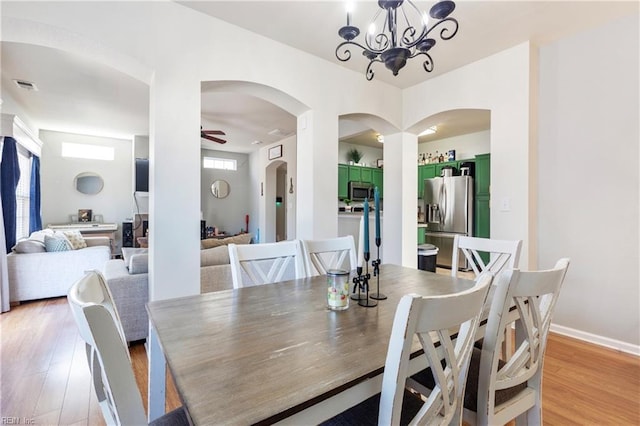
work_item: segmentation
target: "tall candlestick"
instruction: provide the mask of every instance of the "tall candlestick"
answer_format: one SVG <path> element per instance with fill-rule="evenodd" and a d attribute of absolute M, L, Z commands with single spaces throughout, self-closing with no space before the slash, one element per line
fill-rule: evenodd
<path fill-rule="evenodd" d="M 365 198 L 364 205 L 364 253 L 370 253 L 369 240 L 369 207 L 368 198 Z"/>
<path fill-rule="evenodd" d="M 378 188 L 377 185 L 374 189 L 374 201 L 375 209 L 374 213 L 375 217 L 375 238 L 378 239 L 380 238 L 380 201 Z"/>

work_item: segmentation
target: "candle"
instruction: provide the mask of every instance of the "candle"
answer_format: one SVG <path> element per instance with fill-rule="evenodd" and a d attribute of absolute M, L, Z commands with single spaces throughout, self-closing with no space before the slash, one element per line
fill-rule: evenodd
<path fill-rule="evenodd" d="M 374 189 L 374 201 L 375 209 L 374 213 L 375 217 L 375 236 L 376 240 L 380 239 L 380 201 L 378 188 L 377 185 Z"/>
<path fill-rule="evenodd" d="M 369 240 L 369 207 L 368 198 L 365 198 L 364 205 L 364 253 L 370 253 Z"/>

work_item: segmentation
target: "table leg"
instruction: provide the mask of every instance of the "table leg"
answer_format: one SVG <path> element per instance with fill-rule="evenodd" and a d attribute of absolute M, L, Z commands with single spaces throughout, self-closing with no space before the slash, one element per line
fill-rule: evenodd
<path fill-rule="evenodd" d="M 154 327 L 150 324 L 149 328 L 148 351 L 149 379 L 148 382 L 148 417 L 149 423 L 165 414 L 166 388 L 166 361 L 159 343 L 158 337 Z"/>

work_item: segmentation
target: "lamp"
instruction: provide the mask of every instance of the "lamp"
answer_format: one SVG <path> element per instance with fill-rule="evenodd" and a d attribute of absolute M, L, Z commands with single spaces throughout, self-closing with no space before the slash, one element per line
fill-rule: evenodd
<path fill-rule="evenodd" d="M 381 62 L 396 75 L 406 64 L 407 60 L 420 55 L 426 56 L 423 66 L 426 72 L 433 72 L 433 60 L 428 52 L 436 43 L 435 39 L 429 37 L 430 33 L 437 28 L 441 27 L 437 33 L 442 40 L 449 40 L 457 34 L 458 26 L 457 20 L 449 16 L 455 8 L 455 3 L 450 0 L 442 0 L 432 6 L 428 15 L 436 21 L 429 27 L 428 17 L 426 13 L 422 14 L 415 4 L 410 0 L 378 0 L 379 9 L 369 24 L 367 33 L 364 37 L 365 46 L 353 40 L 360 34 L 360 28 L 351 25 L 351 11 L 347 10 L 347 25 L 340 28 L 338 34 L 345 40 L 336 47 L 336 58 L 344 63 L 351 58 L 350 44 L 356 46 L 363 50 L 362 54 L 370 61 L 366 71 L 366 78 L 370 81 L 374 76 L 372 65 L 377 62 Z M 410 22 L 409 15 L 419 20 L 419 24 L 415 25 Z M 382 27 L 376 26 L 378 22 L 383 22 Z M 381 28 L 380 33 L 376 28 Z"/>

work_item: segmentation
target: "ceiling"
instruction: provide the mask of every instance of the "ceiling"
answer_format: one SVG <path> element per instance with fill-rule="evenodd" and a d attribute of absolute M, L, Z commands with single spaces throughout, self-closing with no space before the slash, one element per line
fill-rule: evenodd
<path fill-rule="evenodd" d="M 37 127 L 50 130 L 124 138 L 148 134 L 149 116 L 149 87 L 111 68 L 91 62 L 70 53 L 44 47 L 2 42 L 2 86 L 23 108 Z M 375 69 L 375 79 L 402 88 L 408 87 L 528 40 L 538 44 L 544 44 L 570 34 L 639 11 L 636 2 L 517 1 L 459 1 L 453 15 L 460 23 L 459 33 L 451 40 L 439 43 L 431 50 L 436 69 L 430 74 L 424 72 L 418 59 L 411 60 L 396 78 L 382 66 Z M 344 1 L 257 1 L 195 1 L 179 2 L 187 7 L 234 24 L 353 70 L 363 75 L 368 62 L 355 51 L 352 59 L 344 63 L 335 59 L 335 48 L 340 41 L 337 31 L 345 22 Z M 295 132 L 296 118 L 274 105 L 252 96 L 202 89 L 202 124 L 205 129 L 225 130 L 227 143 L 222 145 L 201 140 L 203 147 L 238 152 L 249 152 L 260 147 L 251 143 L 258 140 L 267 145 Z M 440 126 L 436 136 L 419 138 L 420 142 L 468 133 L 489 128 L 488 111 L 466 110 L 440 114 L 425 121 Z M 373 15 L 377 1 L 357 2 L 353 17 L 353 24 L 363 27 Z M 341 134 L 341 138 L 352 143 L 378 144 L 375 132 L 365 126 L 348 134 Z M 22 79 L 36 83 L 39 91 L 29 91 L 19 88 L 12 79 Z M 418 7 L 426 11 L 433 2 L 416 1 Z M 278 129 L 277 136 L 268 134 Z"/>

